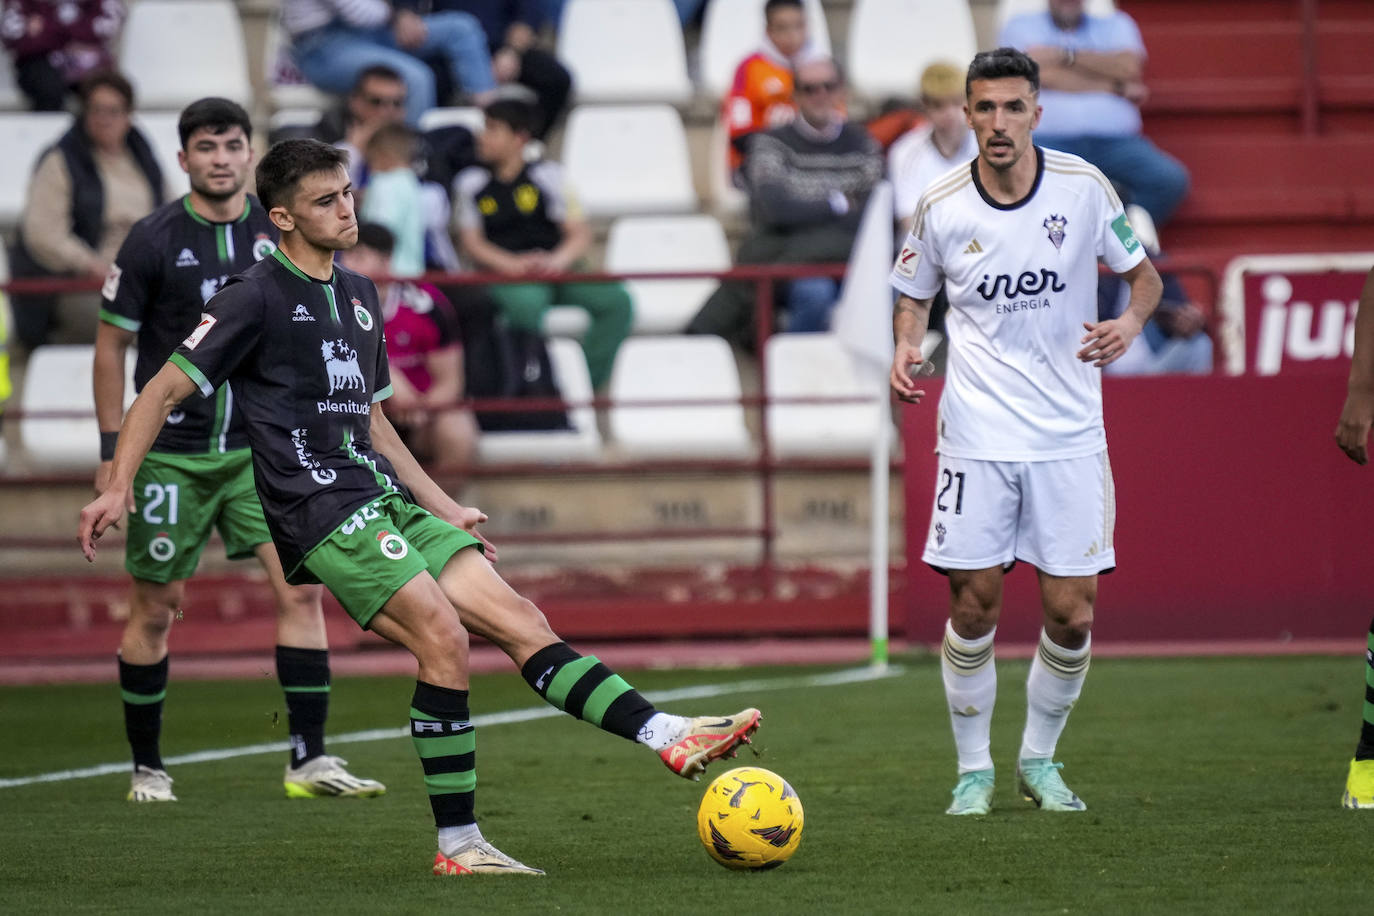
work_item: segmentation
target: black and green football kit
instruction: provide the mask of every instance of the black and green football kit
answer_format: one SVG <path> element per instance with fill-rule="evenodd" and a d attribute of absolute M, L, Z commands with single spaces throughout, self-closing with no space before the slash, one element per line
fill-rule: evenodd
<path fill-rule="evenodd" d="M 190 578 L 213 528 L 219 530 L 230 559 L 246 558 L 271 538 L 254 491 L 246 436 L 230 390 L 225 386 L 211 399 L 187 401 L 169 416 L 133 483 L 139 511 L 129 516 L 125 566 L 136 578 L 162 583 Z M 134 385 L 139 391 L 199 322 L 206 301 L 232 276 L 275 251 L 277 232 L 258 200 L 248 196 L 242 214 L 231 222 L 213 223 L 194 211 L 188 195 L 164 205 L 134 225 L 119 252 L 104 288 L 100 320 L 138 335 Z"/>
<path fill-rule="evenodd" d="M 204 318 L 170 358 L 195 382 L 207 400 L 227 381 L 252 447 L 254 476 L 263 511 L 289 582 L 323 582 L 363 627 L 400 586 L 427 567 L 435 576 L 457 549 L 478 544 L 477 539 L 419 509 L 387 458 L 371 448 L 371 405 L 392 393 L 376 287 L 363 276 L 336 266 L 329 282 L 308 277 L 278 251 L 271 258 L 236 276 L 207 304 Z"/>

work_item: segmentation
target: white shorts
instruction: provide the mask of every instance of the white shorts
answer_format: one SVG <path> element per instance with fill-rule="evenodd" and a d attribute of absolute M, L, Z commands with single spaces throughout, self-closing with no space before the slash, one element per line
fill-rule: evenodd
<path fill-rule="evenodd" d="M 1106 449 L 1099 453 L 1081 458 L 1030 462 L 1005 462 L 940 456 L 931 521 L 923 560 L 939 571 L 958 569 L 1010 568 L 1018 559 L 1055 576 L 1086 576 L 1111 571 L 1115 566 L 1113 539 L 1115 516 L 1114 485 Z"/>

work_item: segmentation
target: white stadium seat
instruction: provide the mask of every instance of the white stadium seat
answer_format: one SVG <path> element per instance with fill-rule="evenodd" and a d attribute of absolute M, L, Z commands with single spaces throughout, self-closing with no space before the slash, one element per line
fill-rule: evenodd
<path fill-rule="evenodd" d="M 870 454 L 879 429 L 879 404 L 888 404 L 887 392 L 858 370 L 854 360 L 837 335 L 829 333 L 784 333 L 772 335 L 767 341 L 765 390 L 770 398 L 861 397 L 867 400 L 830 403 L 770 404 L 767 410 L 767 426 L 772 453 L 779 457 L 805 457 L 864 456 Z M 892 423 L 885 412 L 884 422 Z"/>
<path fill-rule="evenodd" d="M 749 209 L 748 193 L 734 183 L 729 158 L 729 141 L 727 128 L 723 119 L 717 118 L 710 138 L 708 152 L 708 192 L 714 212 L 728 216 L 743 214 Z"/>
<path fill-rule="evenodd" d="M 855 0 L 850 23 L 848 45 L 849 76 L 851 88 L 875 101 L 892 97 L 915 98 L 920 75 L 926 66 L 937 60 L 945 60 L 965 69 L 977 49 L 973 18 L 967 3 L 948 0 Z"/>
<path fill-rule="evenodd" d="M 179 196 L 190 191 L 189 178 L 180 167 L 177 154 L 180 150 L 180 140 L 178 130 L 179 113 L 168 111 L 147 112 L 142 110 L 134 115 L 133 122 L 149 141 L 161 169 L 169 197 Z"/>
<path fill-rule="evenodd" d="M 236 5 L 230 0 L 140 0 L 131 6 L 122 37 L 118 64 L 134 86 L 138 108 L 178 110 L 193 101 L 206 96 L 223 96 L 248 107 L 253 102 L 243 31 Z"/>
<path fill-rule="evenodd" d="M 996 19 L 998 30 L 1005 24 L 1008 19 L 1015 15 L 1034 12 L 1046 12 L 1048 8 L 1047 0 L 998 0 Z M 1087 0 L 1084 9 L 1089 15 L 1100 16 L 1109 15 L 1117 10 L 1113 0 Z"/>
<path fill-rule="evenodd" d="M 268 88 L 271 109 L 276 112 L 286 109 L 308 109 L 315 112 L 315 123 L 321 113 L 335 103 L 335 97 L 311 85 L 299 71 L 290 55 L 288 40 L 280 17 L 279 3 L 275 3 L 273 12 L 267 26 L 263 51 L 264 83 Z"/>
<path fill-rule="evenodd" d="M 728 270 L 732 265 L 728 241 L 720 222 L 710 215 L 695 214 L 678 216 L 622 217 L 610 226 L 605 259 L 606 271 L 616 273 Z M 627 280 L 626 285 L 635 307 L 634 333 L 656 333 L 679 334 L 719 284 L 715 279 Z"/>
<path fill-rule="evenodd" d="M 94 349 L 93 345 L 44 345 L 36 348 L 28 358 L 20 406 L 19 437 L 31 464 L 36 468 L 60 470 L 79 470 L 94 469 L 98 462 L 98 425 L 95 418 L 92 390 L 92 364 Z M 129 348 L 126 362 L 125 409 L 134 401 L 133 367 L 137 356 L 134 348 Z M 38 411 L 82 412 L 89 416 L 65 418 L 29 417 L 30 413 Z"/>
<path fill-rule="evenodd" d="M 0 110 L 11 111 L 23 110 L 27 108 L 26 100 L 16 85 L 13 61 L 7 50 L 0 48 Z"/>
<path fill-rule="evenodd" d="M 520 462 L 554 463 L 573 460 L 591 460 L 599 457 L 602 445 L 594 408 L 588 405 L 569 407 L 568 414 L 572 429 L 540 431 L 484 431 L 478 439 L 478 459 L 483 463 Z M 555 380 L 564 399 L 570 403 L 589 402 L 594 395 L 582 348 L 577 341 L 562 337 L 548 339 L 548 348 Z"/>
<path fill-rule="evenodd" d="M 0 113 L 0 192 L 0 228 L 17 224 L 23 208 L 33 170 L 41 153 L 60 138 L 72 124 L 72 116 L 64 112 L 25 113 Z"/>
<path fill-rule="evenodd" d="M 713 97 L 723 96 L 730 88 L 736 69 L 743 59 L 759 49 L 763 41 L 765 28 L 764 7 L 766 0 L 716 0 L 707 4 L 704 14 L 700 43 L 700 78 L 703 89 Z M 818 53 L 831 54 L 831 44 L 826 17 L 820 0 L 805 0 L 808 33 L 813 47 Z"/>
<path fill-rule="evenodd" d="M 610 383 L 610 396 L 615 402 L 608 413 L 612 441 L 627 455 L 642 457 L 745 457 L 753 451 L 741 404 L 686 405 L 693 400 L 737 400 L 741 395 L 741 383 L 731 348 L 724 339 L 714 336 L 663 336 L 659 337 L 630 337 L 620 347 Z M 685 405 L 622 406 L 635 401 L 683 401 Z"/>
<path fill-rule="evenodd" d="M 485 115 L 481 108 L 469 106 L 459 107 L 436 107 L 425 112 L 421 115 L 418 125 L 420 132 L 424 133 L 448 127 L 457 126 L 465 127 L 475 135 L 479 134 L 485 129 Z"/>
<path fill-rule="evenodd" d="M 681 118 L 675 108 L 664 104 L 612 106 L 576 106 L 568 117 L 563 144 L 563 164 L 569 182 L 589 217 L 607 217 L 635 213 L 671 213 L 695 211 L 698 201 L 693 185 L 686 135 Z"/>
<path fill-rule="evenodd" d="M 612 102 L 651 101 L 681 104 L 689 102 L 694 90 L 688 75 L 682 30 L 671 0 L 570 0 L 563 12 L 558 38 L 558 57 L 572 73 L 575 95 L 580 102 Z"/>

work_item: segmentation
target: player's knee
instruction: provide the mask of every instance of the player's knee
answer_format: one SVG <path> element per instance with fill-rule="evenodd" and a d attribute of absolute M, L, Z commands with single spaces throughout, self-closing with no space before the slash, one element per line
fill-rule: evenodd
<path fill-rule="evenodd" d="M 449 611 L 435 614 L 426 620 L 409 647 L 423 669 L 430 671 L 464 668 L 469 646 L 468 634 L 455 613 Z"/>
<path fill-rule="evenodd" d="M 1091 632 L 1093 621 L 1093 604 L 1084 600 L 1045 608 L 1046 630 L 1053 642 L 1066 648 L 1079 648 L 1086 642 Z"/>
<path fill-rule="evenodd" d="M 277 614 L 281 620 L 289 622 L 312 623 L 323 617 L 321 588 L 317 586 L 297 586 L 287 589 L 277 600 Z"/>
<path fill-rule="evenodd" d="M 149 642 L 159 642 L 165 640 L 175 617 L 180 611 L 185 592 L 184 587 L 180 582 L 166 583 L 138 582 L 135 587 L 128 625 L 142 640 Z"/>

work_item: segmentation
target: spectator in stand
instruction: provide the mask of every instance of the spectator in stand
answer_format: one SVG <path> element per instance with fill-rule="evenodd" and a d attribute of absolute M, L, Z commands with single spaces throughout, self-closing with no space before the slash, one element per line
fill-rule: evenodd
<path fill-rule="evenodd" d="M 457 86 L 480 104 L 488 98 L 495 85 L 485 36 L 478 21 L 468 13 L 446 12 L 422 16 L 409 9 L 394 9 L 389 0 L 283 0 L 283 23 L 291 38 L 294 59 L 307 80 L 327 92 L 345 93 L 354 86 L 360 73 L 372 65 L 385 64 L 400 74 L 408 89 L 405 122 L 417 128 L 421 114 L 437 105 L 435 76 L 426 60 L 442 59 Z"/>
<path fill-rule="evenodd" d="M 844 89 L 840 67 L 829 57 L 815 57 L 798 64 L 795 73 L 799 117 L 789 124 L 752 136 L 744 170 L 745 184 L 750 194 L 752 229 L 737 253 L 736 264 L 798 264 L 847 261 L 868 196 L 882 175 L 883 162 L 876 142 L 861 125 L 847 121 L 843 115 Z M 688 325 L 687 332 L 716 334 L 746 349 L 753 349 L 755 335 L 754 286 L 747 283 L 725 283 L 711 296 Z M 838 283 L 827 277 L 810 277 L 790 282 L 786 297 L 786 331 L 825 331 L 828 327 Z"/>
<path fill-rule="evenodd" d="M 779 127 L 790 122 L 795 116 L 793 68 L 808 46 L 806 15 L 802 0 L 767 0 L 764 7 L 766 26 L 763 46 L 738 65 L 731 88 L 723 101 L 722 116 L 729 132 L 731 168 L 737 170 L 741 167 L 746 137 L 756 132 Z"/>
<path fill-rule="evenodd" d="M 960 165 L 967 166 L 978 154 L 977 140 L 964 114 L 965 94 L 965 69 L 943 61 L 930 64 L 922 73 L 919 85 L 921 103 L 928 122 L 898 137 L 888 152 L 887 170 L 894 187 L 894 215 L 901 228 L 900 237 L 909 232 L 920 195 L 933 180 Z"/>
<path fill-rule="evenodd" d="M 577 306 L 589 312 L 590 324 L 582 342 L 593 387 L 600 390 L 608 382 L 617 349 L 630 331 L 633 315 L 632 300 L 622 284 L 611 282 L 552 282 L 547 278 L 577 268 L 591 244 L 592 234 L 558 165 L 550 161 L 525 162 L 525 149 L 541 116 L 532 104 L 516 99 L 500 99 L 487 106 L 485 129 L 478 139 L 479 156 L 484 164 L 461 172 L 455 182 L 455 220 L 462 250 L 479 267 L 523 282 L 493 286 L 491 292 L 510 326 L 541 334 L 543 316 L 554 303 Z"/>
<path fill-rule="evenodd" d="M 1163 288 L 1159 304 L 1138 338 L 1144 344 L 1131 347 L 1121 357 L 1104 369 L 1104 373 L 1117 375 L 1208 374 L 1212 371 L 1214 344 L 1206 330 L 1207 317 L 1191 300 L 1177 276 L 1164 269 L 1161 273 Z M 1129 286 L 1114 275 L 1101 275 L 1098 279 L 1098 319 L 1104 321 L 1120 317 L 1128 306 Z M 1130 225 L 1151 259 L 1159 259 L 1160 253 L 1157 230 L 1147 213 L 1134 204 L 1127 204 L 1125 211 Z"/>
<path fill-rule="evenodd" d="M 399 73 L 385 65 L 374 65 L 361 71 L 341 111 L 327 113 L 314 130 L 318 139 L 329 141 L 349 154 L 349 175 L 361 205 L 372 174 L 365 151 L 374 134 L 386 126 L 403 126 L 407 94 L 406 86 Z M 453 174 L 476 161 L 471 131 L 459 125 L 439 129 L 421 137 L 414 136 L 410 169 L 420 180 L 423 235 L 423 266 L 441 270 L 458 270 L 459 263 L 448 234 L 450 211 L 447 188 Z"/>
<path fill-rule="evenodd" d="M 1188 190 L 1189 178 L 1186 168 L 1142 135 L 1139 107 L 1149 94 L 1142 77 L 1146 52 L 1136 23 L 1124 11 L 1100 18 L 1084 12 L 1084 0 L 1048 0 L 1047 11 L 1014 16 L 1004 25 L 998 44 L 1023 50 L 1040 64 L 1042 116 L 1035 136 L 1039 145 L 1081 156 L 1099 168 L 1113 182 L 1127 189 L 1131 199 L 1149 213 L 1157 227 L 1164 226 Z"/>
<path fill-rule="evenodd" d="M 79 88 L 80 110 L 72 127 L 40 157 L 31 180 L 14 247 L 9 256 L 14 277 L 68 277 L 107 278 L 115 256 L 133 224 L 162 203 L 165 195 L 163 175 L 149 142 L 130 122 L 134 101 L 133 88 L 124 76 L 108 71 L 87 76 Z M 13 301 L 16 337 L 28 350 L 50 341 L 60 324 L 64 341 L 93 341 L 100 298 L 92 292 L 67 295 L 16 295 Z M 59 322 L 59 310 L 71 313 Z"/>
<path fill-rule="evenodd" d="M 457 312 L 441 291 L 429 284 L 386 279 L 396 274 L 391 263 L 395 241 L 391 232 L 380 224 L 360 222 L 356 246 L 339 254 L 342 265 L 374 280 L 378 285 L 393 393 L 384 410 L 413 452 L 434 465 L 436 472 L 449 477 L 467 472 L 473 462 L 479 433 L 472 411 L 461 404 L 464 397 L 464 362 Z"/>
<path fill-rule="evenodd" d="M 567 106 L 572 84 L 571 74 L 553 55 L 537 46 L 542 17 L 537 0 L 398 0 L 398 6 L 418 7 L 426 2 L 436 11 L 455 11 L 470 14 L 481 24 L 487 39 L 494 75 L 498 83 L 523 85 L 535 94 L 543 116 L 533 135 L 538 139 L 543 139 L 551 125 L 559 119 Z"/>
<path fill-rule="evenodd" d="M 392 237 L 393 243 L 388 254 L 392 273 L 404 277 L 417 276 L 425 271 L 425 225 L 421 183 L 411 165 L 416 152 L 416 135 L 403 124 L 386 124 L 374 131 L 366 144 L 365 155 L 369 175 L 359 212 L 360 219 L 383 226 Z"/>
<path fill-rule="evenodd" d="M 592 318 L 582 343 L 594 389 L 605 387 L 622 341 L 628 336 L 634 314 L 631 298 L 620 283 L 554 283 L 546 278 L 578 267 L 592 242 L 592 233 L 557 162 L 525 162 L 525 149 L 541 116 L 533 105 L 518 99 L 500 99 L 486 106 L 486 128 L 477 139 L 477 152 L 483 164 L 461 172 L 453 185 L 453 207 L 460 246 L 478 268 L 524 281 L 492 287 L 491 293 L 509 324 L 540 335 L 545 313 L 555 304 L 578 306 Z"/>
<path fill-rule="evenodd" d="M 115 62 L 112 46 L 127 14 L 122 0 L 4 0 L 0 7 L 0 40 L 13 58 L 16 84 L 35 111 L 62 111 L 68 94 L 89 74 L 113 68 Z"/>

